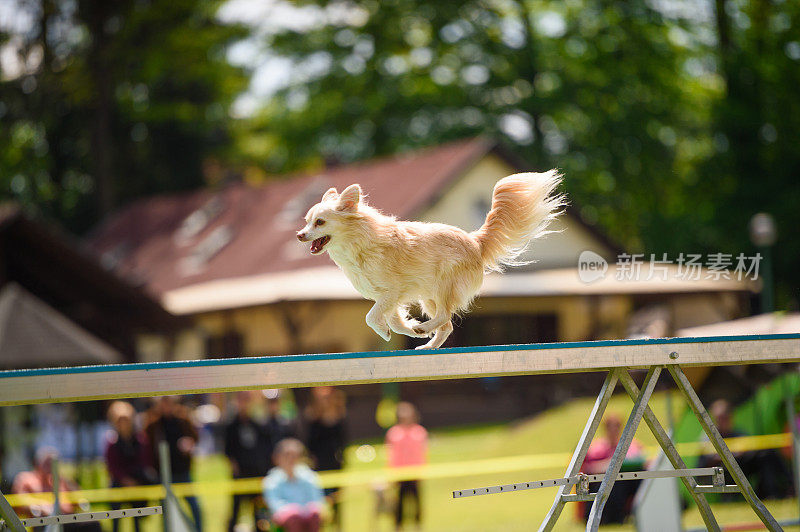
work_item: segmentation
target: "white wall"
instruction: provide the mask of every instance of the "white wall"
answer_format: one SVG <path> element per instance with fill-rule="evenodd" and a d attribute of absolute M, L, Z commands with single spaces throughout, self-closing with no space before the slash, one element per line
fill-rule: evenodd
<path fill-rule="evenodd" d="M 490 153 L 467 171 L 465 175 L 447 190 L 443 191 L 442 196 L 419 216 L 421 221 L 448 223 L 472 232 L 482 224 L 491 202 L 491 193 L 494 185 L 499 179 L 515 172 L 513 168 L 496 155 Z M 535 260 L 534 268 L 542 269 L 561 267 L 577 267 L 578 257 L 583 250 L 591 250 L 611 261 L 616 261 L 614 252 L 596 238 L 577 220 L 566 214 L 561 216 L 551 228 L 559 232 L 548 235 L 534 243 L 528 253 L 524 256 L 525 260 Z"/>

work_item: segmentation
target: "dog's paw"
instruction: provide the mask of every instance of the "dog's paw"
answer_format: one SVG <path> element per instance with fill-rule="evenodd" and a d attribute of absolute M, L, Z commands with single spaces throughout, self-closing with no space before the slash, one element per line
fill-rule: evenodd
<path fill-rule="evenodd" d="M 412 329 L 415 333 L 421 335 L 426 336 L 430 333 L 429 332 L 424 326 L 424 324 L 415 325 Z"/>
<path fill-rule="evenodd" d="M 391 338 L 391 334 L 390 329 L 387 328 L 386 330 L 378 330 L 376 329 L 377 334 L 383 339 L 388 342 Z"/>

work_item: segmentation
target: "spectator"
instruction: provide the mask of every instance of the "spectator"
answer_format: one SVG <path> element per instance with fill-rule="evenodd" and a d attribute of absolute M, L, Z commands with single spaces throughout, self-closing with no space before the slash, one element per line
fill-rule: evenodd
<path fill-rule="evenodd" d="M 312 390 L 312 398 L 311 403 L 306 411 L 306 417 L 308 421 L 307 434 L 307 445 L 315 470 L 320 471 L 338 470 L 342 468 L 345 443 L 345 426 L 344 422 L 346 413 L 345 396 L 342 391 L 332 387 L 317 387 Z M 333 521 L 339 529 L 339 491 L 337 487 L 325 488 L 325 494 L 333 509 Z"/>
<path fill-rule="evenodd" d="M 113 430 L 109 432 L 106 444 L 105 457 L 112 487 L 126 487 L 153 483 L 156 479 L 155 471 L 149 461 L 148 452 L 144 436 L 134 430 L 134 422 L 135 410 L 130 403 L 122 401 L 115 401 L 109 407 L 107 416 Z M 120 519 L 113 519 L 112 524 L 114 532 L 118 531 Z M 134 518 L 134 528 L 136 532 L 140 530 L 139 518 Z M 131 502 L 131 506 L 144 506 L 145 501 Z M 115 510 L 120 509 L 121 503 L 111 503 L 111 508 Z"/>
<path fill-rule="evenodd" d="M 427 460 L 427 449 L 428 435 L 426 430 L 418 422 L 418 411 L 410 402 L 400 402 L 397 406 L 397 424 L 391 427 L 387 432 L 386 438 L 389 466 L 394 468 L 399 467 L 424 465 Z M 419 493 L 419 480 L 413 479 L 399 482 L 399 491 L 396 508 L 395 519 L 397 530 L 401 528 L 404 511 L 404 502 L 408 495 L 414 500 L 415 508 L 415 521 L 418 528 L 421 523 L 421 505 Z"/>
<path fill-rule="evenodd" d="M 229 458 L 234 478 L 262 477 L 267 474 L 271 466 L 273 446 L 267 426 L 255 420 L 250 412 L 253 402 L 253 392 L 238 392 L 235 397 L 237 414 L 225 428 L 225 454 Z M 233 531 L 238 519 L 241 504 L 246 501 L 253 502 L 254 522 L 258 523 L 257 508 L 257 497 L 250 494 L 234 494 L 232 513 L 228 525 L 229 532 Z"/>
<path fill-rule="evenodd" d="M 156 399 L 153 405 L 147 413 L 148 419 L 145 426 L 145 430 L 150 454 L 160 476 L 160 463 L 158 449 L 160 441 L 165 441 L 168 446 L 172 481 L 176 483 L 191 482 L 191 466 L 194 449 L 198 439 L 198 433 L 190 418 L 188 409 L 179 403 L 178 398 L 174 396 L 165 396 Z M 194 521 L 198 530 L 202 530 L 202 524 L 200 508 L 195 496 L 190 496 L 185 498 L 190 507 Z"/>
<path fill-rule="evenodd" d="M 321 513 L 324 497 L 316 475 L 309 467 L 301 462 L 304 452 L 303 444 L 299 440 L 292 438 L 285 438 L 277 445 L 273 458 L 277 466 L 271 470 L 263 482 L 264 497 L 270 509 L 274 523 L 288 532 L 318 532 L 321 525 Z"/>
<path fill-rule="evenodd" d="M 281 397 L 280 390 L 273 389 L 266 392 L 268 414 L 267 427 L 271 442 L 274 449 L 278 442 L 285 438 L 297 436 L 294 424 L 289 420 L 285 418 L 281 412 Z"/>
<path fill-rule="evenodd" d="M 620 440 L 622 431 L 622 418 L 616 414 L 610 413 L 603 418 L 604 436 L 593 441 L 590 446 L 582 466 L 582 472 L 589 474 L 600 474 L 605 473 Z M 616 523 L 623 523 L 625 519 L 630 513 L 632 500 L 641 481 L 631 481 L 615 482 L 605 505 L 601 520 L 601 524 Z M 637 440 L 633 439 L 624 460 L 621 471 L 641 470 L 646 465 L 642 446 Z M 591 508 L 590 505 L 583 505 L 582 509 L 583 517 L 587 519 Z M 593 493 L 599 488 L 600 483 L 590 483 L 590 489 Z"/>
<path fill-rule="evenodd" d="M 736 459 L 745 475 L 751 483 L 758 496 L 764 499 L 786 497 L 789 493 L 792 486 L 791 473 L 776 450 L 772 449 L 749 451 L 734 453 Z M 723 438 L 729 438 L 745 436 L 745 432 L 735 429 L 733 422 L 733 414 L 731 405 L 726 399 L 718 399 L 711 404 L 709 412 Z M 717 454 L 701 456 L 698 462 L 698 467 L 714 467 L 722 465 L 720 458 Z M 723 494 L 722 498 L 726 500 L 738 500 L 735 494 Z M 726 467 L 725 472 L 727 485 L 733 482 Z"/>
<path fill-rule="evenodd" d="M 53 492 L 53 475 L 52 467 L 54 462 L 58 457 L 57 451 L 50 447 L 43 447 L 37 451 L 33 471 L 24 471 L 17 474 L 12 485 L 12 493 L 22 494 L 29 493 Z M 19 508 L 19 514 L 32 517 L 41 517 L 54 515 L 54 505 L 49 503 L 40 503 Z M 64 525 L 63 530 L 71 532 L 98 532 L 102 529 L 96 521 L 87 523 L 72 523 Z M 72 491 L 78 488 L 76 484 L 60 476 L 59 481 L 59 491 Z M 76 509 L 73 505 L 62 498 L 59 505 L 59 514 L 75 513 Z M 45 527 L 35 527 L 34 531 L 43 531 Z"/>

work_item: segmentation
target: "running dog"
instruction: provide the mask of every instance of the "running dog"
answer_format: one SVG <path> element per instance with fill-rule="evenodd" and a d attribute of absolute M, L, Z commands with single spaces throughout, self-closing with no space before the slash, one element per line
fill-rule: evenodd
<path fill-rule="evenodd" d="M 494 187 L 491 208 L 482 227 L 471 233 L 447 224 L 401 221 L 382 213 L 366 203 L 360 185 L 352 184 L 339 194 L 335 188 L 330 188 L 305 216 L 306 225 L 296 235 L 301 242 L 311 242 L 311 254 L 327 253 L 364 297 L 376 302 L 366 317 L 367 324 L 387 342 L 392 332 L 413 337 L 432 339 L 416 349 L 439 348 L 453 331 L 452 316 L 466 311 L 481 287 L 485 271 L 503 271 L 504 266 L 525 264 L 518 259 L 531 241 L 549 232 L 547 227 L 560 213 L 566 198 L 555 191 L 563 178 L 556 170 L 543 173 L 520 173 L 501 179 Z M 407 307 L 418 302 L 429 320 L 422 322 L 408 318 Z"/>

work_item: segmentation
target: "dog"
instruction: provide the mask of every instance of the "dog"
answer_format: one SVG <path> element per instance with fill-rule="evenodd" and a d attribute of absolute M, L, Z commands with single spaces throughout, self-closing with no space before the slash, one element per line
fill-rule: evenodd
<path fill-rule="evenodd" d="M 447 224 L 399 221 L 367 204 L 360 186 L 354 183 L 340 193 L 333 187 L 305 215 L 305 225 L 296 235 L 301 242 L 311 242 L 310 252 L 317 255 L 326 251 L 361 295 L 375 303 L 366 316 L 366 323 L 384 340 L 390 341 L 391 332 L 417 338 L 431 338 L 416 349 L 433 349 L 441 346 L 453 330 L 452 317 L 467 310 L 482 285 L 484 274 L 489 271 L 502 271 L 504 267 L 525 264 L 518 259 L 532 240 L 548 233 L 548 226 L 561 212 L 566 198 L 555 191 L 562 181 L 561 173 L 553 170 L 543 173 L 520 173 L 500 179 L 494 187 L 491 208 L 483 225 L 472 233 Z M 429 320 L 422 322 L 408 317 L 408 307 L 417 302 Z"/>

